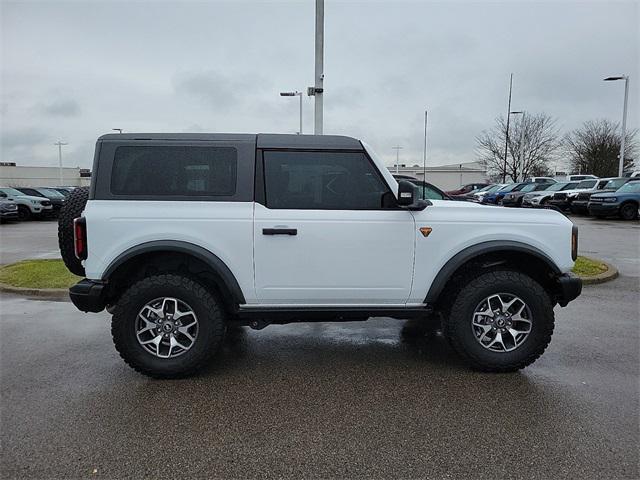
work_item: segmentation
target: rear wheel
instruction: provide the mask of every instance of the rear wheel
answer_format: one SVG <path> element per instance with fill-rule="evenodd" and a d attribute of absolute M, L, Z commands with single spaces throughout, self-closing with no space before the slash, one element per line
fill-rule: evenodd
<path fill-rule="evenodd" d="M 638 211 L 638 206 L 631 202 L 623 204 L 620 208 L 620 217 L 624 220 L 633 220 L 636 218 Z"/>
<path fill-rule="evenodd" d="M 134 284 L 122 295 L 115 308 L 112 320 L 112 335 L 115 347 L 127 364 L 142 374 L 157 378 L 176 378 L 190 375 L 206 365 L 219 348 L 225 331 L 225 314 L 220 302 L 202 285 L 189 277 L 173 274 L 167 274 L 148 277 Z"/>
<path fill-rule="evenodd" d="M 472 368 L 483 371 L 494 372 L 510 372 L 526 367 L 535 361 L 544 351 L 550 342 L 554 327 L 554 319 L 553 306 L 549 297 L 541 285 L 527 275 L 515 271 L 499 270 L 481 274 L 462 287 L 454 297 L 453 303 L 444 321 L 444 332 L 453 347 Z"/>

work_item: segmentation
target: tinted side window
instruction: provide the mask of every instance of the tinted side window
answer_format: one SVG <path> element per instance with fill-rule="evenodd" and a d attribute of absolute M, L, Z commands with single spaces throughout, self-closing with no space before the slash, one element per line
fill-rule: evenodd
<path fill-rule="evenodd" d="M 116 195 L 167 196 L 229 196 L 235 194 L 237 174 L 237 152 L 233 147 L 164 146 L 123 146 L 116 149 L 112 171 L 111 184 L 111 193 Z"/>
<path fill-rule="evenodd" d="M 390 191 L 367 157 L 362 152 L 324 152 L 264 151 L 264 162 L 266 207 L 277 209 L 335 209 L 339 210 L 378 209 L 382 208 L 382 195 Z"/>

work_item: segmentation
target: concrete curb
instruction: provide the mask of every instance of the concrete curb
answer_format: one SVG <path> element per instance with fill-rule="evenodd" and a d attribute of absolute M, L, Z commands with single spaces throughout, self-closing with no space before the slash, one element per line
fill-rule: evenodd
<path fill-rule="evenodd" d="M 46 289 L 28 288 L 16 287 L 1 283 L 0 284 L 0 292 L 11 293 L 31 297 L 38 297 L 44 299 L 65 300 L 70 301 L 68 289 Z"/>
<path fill-rule="evenodd" d="M 582 279 L 583 285 L 592 285 L 604 283 L 613 280 L 619 276 L 618 270 L 612 265 L 599 259 L 595 259 L 590 257 L 583 257 L 600 263 L 601 263 L 607 266 L 608 270 L 600 274 L 592 276 L 581 276 L 580 278 Z"/>

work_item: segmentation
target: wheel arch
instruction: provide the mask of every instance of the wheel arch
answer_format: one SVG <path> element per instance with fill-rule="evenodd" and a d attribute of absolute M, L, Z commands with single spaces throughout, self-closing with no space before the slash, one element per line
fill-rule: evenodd
<path fill-rule="evenodd" d="M 425 299 L 425 303 L 436 304 L 442 296 L 452 285 L 458 275 L 468 269 L 485 269 L 503 265 L 509 265 L 522 272 L 527 273 L 542 283 L 544 287 L 554 288 L 552 277 L 562 273 L 553 260 L 545 253 L 536 247 L 517 241 L 496 240 L 484 242 L 467 247 L 450 258 L 438 272 L 431 285 Z"/>
<path fill-rule="evenodd" d="M 202 273 L 223 295 L 223 300 L 235 306 L 246 303 L 244 295 L 236 278 L 225 262 L 212 252 L 200 246 L 188 242 L 173 240 L 161 240 L 147 242 L 134 246 L 123 252 L 113 260 L 105 270 L 102 279 L 112 285 L 124 282 L 133 277 L 141 269 L 154 268 L 159 271 L 185 271 L 193 274 Z M 116 293 L 112 286 L 112 295 Z"/>

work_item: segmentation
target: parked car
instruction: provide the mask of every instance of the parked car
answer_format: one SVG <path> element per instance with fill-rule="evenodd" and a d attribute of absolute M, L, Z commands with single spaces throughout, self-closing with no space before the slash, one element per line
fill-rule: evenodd
<path fill-rule="evenodd" d="M 44 187 L 46 188 L 55 190 L 60 193 L 64 196 L 66 197 L 67 196 L 73 191 L 74 187 Z"/>
<path fill-rule="evenodd" d="M 564 211 L 570 209 L 571 202 L 580 191 L 594 189 L 599 179 L 587 179 L 579 182 L 575 189 L 556 192 L 548 201 L 549 205 Z"/>
<path fill-rule="evenodd" d="M 542 191 L 527 193 L 523 196 L 522 203 L 522 207 L 545 207 L 547 204 L 549 199 L 553 196 L 555 192 L 574 189 L 580 182 L 576 181 L 574 182 L 558 182 L 549 186 L 548 188 Z"/>
<path fill-rule="evenodd" d="M 563 215 L 545 209 L 524 215 L 512 209 L 496 209 L 469 202 L 421 199 L 411 181 L 394 179 L 382 160 L 362 141 L 349 137 L 327 135 L 119 134 L 98 138 L 90 193 L 80 188 L 71 193 L 59 220 L 59 243 L 63 260 L 71 271 L 85 278 L 70 288 L 70 299 L 80 311 L 110 312 L 112 340 L 124 361 L 140 373 L 161 379 L 187 376 L 206 366 L 221 347 L 226 327 L 244 325 L 260 330 L 268 325 L 304 321 L 354 321 L 379 316 L 442 322 L 444 335 L 462 358 L 475 369 L 496 372 L 516 371 L 534 362 L 548 346 L 554 329 L 554 305 L 565 306 L 581 293 L 581 280 L 570 273 L 578 252 L 577 228 Z"/>
<path fill-rule="evenodd" d="M 519 182 L 517 183 L 510 184 L 495 192 L 484 197 L 484 203 L 491 203 L 501 205 L 504 197 L 506 194 L 519 191 L 523 188 L 528 184 L 524 182 Z"/>
<path fill-rule="evenodd" d="M 625 220 L 634 220 L 638 215 L 638 211 L 640 204 L 640 179 L 632 179 L 613 192 L 593 194 L 588 203 L 589 214 L 596 217 L 619 216 Z"/>
<path fill-rule="evenodd" d="M 634 171 L 629 171 L 624 173 L 623 176 L 626 177 L 633 178 L 640 177 L 640 171 L 638 170 Z"/>
<path fill-rule="evenodd" d="M 409 176 L 403 175 L 393 175 L 396 180 L 406 180 L 418 187 L 419 198 L 429 200 L 435 199 L 442 200 L 452 200 L 452 198 L 433 184 Z"/>
<path fill-rule="evenodd" d="M 18 207 L 15 201 L 4 198 L 0 193 L 0 223 L 4 223 L 11 220 L 18 220 Z"/>
<path fill-rule="evenodd" d="M 521 207 L 523 202 L 523 198 L 527 193 L 539 191 L 543 191 L 547 189 L 556 183 L 543 182 L 545 183 L 540 182 L 538 183 L 529 183 L 524 185 L 521 189 L 517 191 L 513 191 L 505 195 L 502 200 L 502 205 L 506 207 Z"/>
<path fill-rule="evenodd" d="M 502 184 L 497 184 L 491 185 L 480 190 L 476 192 L 473 192 L 467 196 L 469 196 L 470 201 L 481 203 L 485 203 L 484 199 L 486 196 L 498 191 L 509 184 L 500 183 Z"/>
<path fill-rule="evenodd" d="M 550 177 L 528 177 L 524 179 L 524 182 L 531 183 L 543 183 L 548 184 L 557 182 L 557 180 Z"/>
<path fill-rule="evenodd" d="M 629 181 L 629 178 L 621 177 L 614 177 L 608 178 L 599 179 L 595 187 L 586 191 L 576 192 L 572 193 L 570 197 L 570 209 L 573 214 L 588 214 L 588 203 L 592 194 L 597 193 L 604 193 L 616 190 Z"/>
<path fill-rule="evenodd" d="M 53 215 L 57 216 L 64 203 L 65 197 L 62 193 L 50 188 L 40 187 L 35 188 L 33 187 L 17 187 L 17 189 L 25 194 L 33 196 L 39 196 L 43 198 L 50 200 L 53 208 Z"/>
<path fill-rule="evenodd" d="M 483 182 L 481 183 L 475 183 L 467 184 L 457 189 L 445 192 L 446 194 L 451 196 L 460 195 L 464 195 L 471 192 L 485 187 L 490 184 Z"/>
<path fill-rule="evenodd" d="M 0 198 L 3 198 L 15 201 L 18 208 L 18 215 L 20 220 L 26 220 L 32 218 L 47 218 L 52 215 L 53 209 L 51 201 L 40 196 L 33 196 L 27 195 L 11 187 L 0 187 Z"/>

